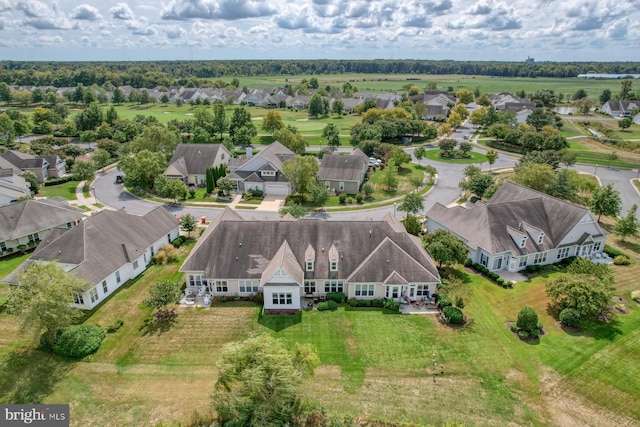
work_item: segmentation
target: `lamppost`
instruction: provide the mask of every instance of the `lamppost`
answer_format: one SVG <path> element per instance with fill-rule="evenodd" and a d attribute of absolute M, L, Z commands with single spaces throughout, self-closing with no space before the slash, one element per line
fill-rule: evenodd
<path fill-rule="evenodd" d="M 396 216 L 396 204 L 394 201 L 393 206 L 393 215 L 395 219 Z"/>
<path fill-rule="evenodd" d="M 597 164 L 596 163 L 594 175 L 595 176 L 597 177 L 597 170 L 599 165 Z"/>

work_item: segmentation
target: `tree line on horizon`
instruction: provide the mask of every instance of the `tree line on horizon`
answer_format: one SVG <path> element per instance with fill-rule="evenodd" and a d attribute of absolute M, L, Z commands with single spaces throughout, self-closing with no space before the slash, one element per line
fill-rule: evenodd
<path fill-rule="evenodd" d="M 640 62 L 525 62 L 426 60 L 380 60 L 241 60 L 106 62 L 0 61 L 0 81 L 11 85 L 68 87 L 80 84 L 87 86 L 95 84 L 100 85 L 109 82 L 116 86 L 129 85 L 136 88 L 147 88 L 176 85 L 197 87 L 203 84 L 202 79 L 281 75 L 326 75 L 347 73 L 370 74 L 389 74 L 480 75 L 500 77 L 554 77 L 558 78 L 575 77 L 579 74 L 594 73 L 635 74 L 640 70 Z"/>

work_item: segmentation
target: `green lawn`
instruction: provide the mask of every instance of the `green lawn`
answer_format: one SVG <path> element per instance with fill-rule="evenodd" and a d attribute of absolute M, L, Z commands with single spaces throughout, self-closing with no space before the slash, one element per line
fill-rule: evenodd
<path fill-rule="evenodd" d="M 77 200 L 76 193 L 77 181 L 69 181 L 69 182 L 57 185 L 51 186 L 40 186 L 38 195 L 42 197 L 63 197 L 70 200 Z"/>
<path fill-rule="evenodd" d="M 0 279 L 3 278 L 9 274 L 18 266 L 25 260 L 29 257 L 29 254 L 21 254 L 19 255 L 14 255 L 6 257 L 0 258 Z"/>

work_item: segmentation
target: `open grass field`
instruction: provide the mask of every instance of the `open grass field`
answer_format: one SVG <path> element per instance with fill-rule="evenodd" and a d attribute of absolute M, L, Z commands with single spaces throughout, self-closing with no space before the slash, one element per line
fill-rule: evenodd
<path fill-rule="evenodd" d="M 65 183 L 57 185 L 50 186 L 46 186 L 40 185 L 38 195 L 40 197 L 61 197 L 65 198 L 69 200 L 77 200 L 76 193 L 76 188 L 78 184 L 78 181 L 70 181 Z"/>
<path fill-rule="evenodd" d="M 38 352 L 25 337 L 18 335 L 14 318 L 0 312 L 0 402 L 20 402 L 71 403 L 72 426 L 175 425 L 189 420 L 195 411 L 206 414 L 209 393 L 216 378 L 216 363 L 221 346 L 254 333 L 269 333 L 290 343 L 312 343 L 322 361 L 313 378 L 302 385 L 302 395 L 332 413 L 356 415 L 437 426 L 451 419 L 478 426 L 632 426 L 640 423 L 640 306 L 629 299 L 630 290 L 636 289 L 640 244 L 634 240 L 621 247 L 613 237 L 610 243 L 629 253 L 635 263 L 631 267 L 613 266 L 617 282 L 617 294 L 627 299 L 628 315 L 616 315 L 609 324 L 588 324 L 581 333 L 570 334 L 559 328 L 548 312 L 544 284 L 558 276 L 559 272 L 516 284 L 515 289 L 503 289 L 473 274 L 460 270 L 472 288 L 472 299 L 464 309 L 469 321 L 463 328 L 454 329 L 441 325 L 434 317 L 391 314 L 382 311 L 338 309 L 334 312 L 304 312 L 296 316 L 259 316 L 259 307 L 249 303 L 221 304 L 209 309 L 180 309 L 176 322 L 165 328 L 146 328 L 143 323 L 152 310 L 141 306 L 151 284 L 163 279 L 180 279 L 179 263 L 150 267 L 143 276 L 125 285 L 120 291 L 87 316 L 86 322 L 106 326 L 119 317 L 126 323 L 117 333 L 108 335 L 98 353 L 79 361 L 70 361 Z M 533 306 L 545 325 L 545 336 L 533 343 L 519 342 L 504 324 L 515 320 L 521 306 Z M 438 363 L 438 375 L 434 383 L 433 354 Z M 182 247 L 180 263 L 188 251 Z"/>
<path fill-rule="evenodd" d="M 388 91 L 402 93 L 405 85 L 410 84 L 422 89 L 426 86 L 427 82 L 436 82 L 438 89 L 445 90 L 450 86 L 455 90 L 466 88 L 473 91 L 477 88 L 483 93 L 516 92 L 524 89 L 526 93 L 532 93 L 539 90 L 554 90 L 556 94 L 561 93 L 569 97 L 579 89 L 584 89 L 590 98 L 597 99 L 604 89 L 608 89 L 615 93 L 620 91 L 620 80 L 604 80 L 569 78 L 508 78 L 485 76 L 408 74 L 404 75 L 356 74 L 338 74 L 330 75 L 273 76 L 247 77 L 239 78 L 242 86 L 261 88 L 270 87 L 282 87 L 287 84 L 298 84 L 304 79 L 308 80 L 313 77 L 318 79 L 320 86 L 341 86 L 348 81 L 362 91 L 381 92 Z"/>

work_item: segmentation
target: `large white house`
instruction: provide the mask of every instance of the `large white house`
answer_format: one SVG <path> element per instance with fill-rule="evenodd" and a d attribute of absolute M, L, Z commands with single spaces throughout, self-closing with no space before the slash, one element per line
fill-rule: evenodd
<path fill-rule="evenodd" d="M 175 239 L 179 233 L 179 225 L 177 219 L 162 207 L 158 207 L 145 215 L 139 216 L 119 211 L 104 210 L 82 221 L 76 226 L 70 229 L 65 227 L 53 228 L 27 261 L 1 282 L 18 285 L 18 276 L 34 262 L 56 262 L 68 272 L 73 272 L 77 277 L 86 280 L 91 286 L 86 292 L 75 295 L 75 306 L 84 309 L 92 309 L 129 280 L 136 277 L 146 269 L 155 253 L 163 246 Z"/>
<path fill-rule="evenodd" d="M 481 264 L 493 271 L 506 270 L 514 272 L 525 269 L 529 265 L 553 264 L 571 256 L 587 258 L 602 253 L 605 244 L 606 236 L 591 212 L 587 209 L 514 183 L 507 180 L 487 203 L 479 202 L 468 207 L 457 206 L 449 208 L 437 202 L 426 214 L 428 222 L 427 227 L 428 233 L 440 229 L 448 230 L 462 240 L 469 249 L 469 258 L 475 263 Z"/>
<path fill-rule="evenodd" d="M 306 296 L 320 297 L 330 292 L 343 292 L 349 298 L 369 299 L 382 298 L 410 301 L 426 298 L 437 292 L 440 277 L 431 258 L 418 238 L 407 233 L 401 223 L 390 215 L 379 221 L 328 221 L 312 219 L 295 220 L 290 216 L 277 220 L 245 220 L 233 210 L 227 209 L 210 224 L 180 269 L 185 274 L 188 290 L 223 296 L 247 296 L 263 292 L 265 311 L 269 313 L 295 312 L 301 309 L 301 299 Z"/>

